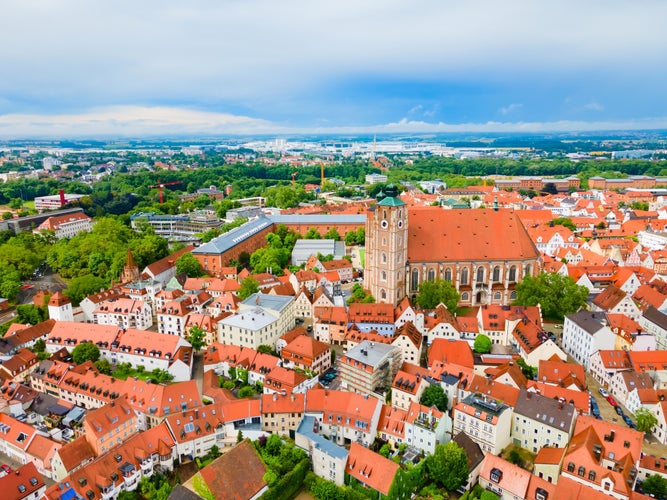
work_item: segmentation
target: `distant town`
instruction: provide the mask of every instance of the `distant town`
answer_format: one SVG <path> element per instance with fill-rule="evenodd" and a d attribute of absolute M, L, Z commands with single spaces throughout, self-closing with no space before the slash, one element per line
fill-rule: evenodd
<path fill-rule="evenodd" d="M 8 498 L 62 500 L 233 498 L 244 499 L 532 499 L 615 498 L 629 500 L 667 497 L 667 171 L 667 142 L 662 134 L 638 133 L 608 137 L 324 137 L 145 140 L 14 141 L 0 144 L 0 485 Z"/>

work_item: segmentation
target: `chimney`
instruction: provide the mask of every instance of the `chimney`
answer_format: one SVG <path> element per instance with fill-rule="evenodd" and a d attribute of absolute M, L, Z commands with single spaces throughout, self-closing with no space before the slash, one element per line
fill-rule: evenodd
<path fill-rule="evenodd" d="M 610 442 L 613 442 L 615 437 L 615 430 L 611 430 L 610 433 Z"/>

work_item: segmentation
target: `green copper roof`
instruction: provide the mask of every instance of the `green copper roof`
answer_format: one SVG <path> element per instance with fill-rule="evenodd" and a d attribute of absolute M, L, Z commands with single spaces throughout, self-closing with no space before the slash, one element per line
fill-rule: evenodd
<path fill-rule="evenodd" d="M 406 204 L 398 198 L 399 192 L 397 187 L 391 183 L 385 187 L 384 191 L 385 197 L 376 204 L 379 206 L 401 206 Z"/>
<path fill-rule="evenodd" d="M 401 206 L 405 205 L 405 201 L 404 203 L 400 198 L 396 197 L 391 197 L 387 196 L 377 203 L 378 206 Z"/>

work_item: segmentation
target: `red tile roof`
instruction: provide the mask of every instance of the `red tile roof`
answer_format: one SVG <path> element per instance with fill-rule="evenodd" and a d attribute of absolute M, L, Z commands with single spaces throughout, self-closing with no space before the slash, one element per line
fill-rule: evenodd
<path fill-rule="evenodd" d="M 248 500 L 256 496 L 266 485 L 263 477 L 266 472 L 266 467 L 260 459 L 250 441 L 243 441 L 199 471 L 201 476 L 214 496 L 216 500 Z"/>
<path fill-rule="evenodd" d="M 428 366 L 431 367 L 440 362 L 454 362 L 460 365 L 471 368 L 474 366 L 474 360 L 471 348 L 467 341 L 460 340 L 444 339 L 438 338 L 433 341 L 428 351 Z"/>
<path fill-rule="evenodd" d="M 412 262 L 447 261 L 473 261 L 535 259 L 539 258 L 539 253 L 519 218 L 513 211 L 503 209 L 495 211 L 490 209 L 466 210 L 443 210 L 437 207 L 415 207 L 409 209 L 408 244 L 408 260 Z"/>
<path fill-rule="evenodd" d="M 385 495 L 388 495 L 390 487 L 399 468 L 398 464 L 374 452 L 355 442 L 351 444 L 348 457 L 348 462 L 346 468 L 346 472 L 361 482 Z"/>

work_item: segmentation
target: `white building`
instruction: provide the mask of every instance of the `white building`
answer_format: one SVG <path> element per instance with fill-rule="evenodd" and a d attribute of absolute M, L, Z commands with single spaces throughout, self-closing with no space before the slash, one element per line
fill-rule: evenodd
<path fill-rule="evenodd" d="M 501 402 L 481 396 L 471 394 L 453 407 L 453 434 L 464 433 L 480 446 L 483 452 L 498 455 L 510 442 L 510 434 L 512 426 L 512 408 Z"/>
<path fill-rule="evenodd" d="M 609 328 L 605 313 L 582 311 L 566 316 L 564 322 L 562 344 L 563 350 L 581 364 L 588 370 L 591 355 L 600 350 L 610 350 L 614 349 L 616 341 L 616 336 Z"/>
<path fill-rule="evenodd" d="M 98 306 L 93 315 L 93 319 L 94 323 L 102 325 L 114 325 L 125 329 L 132 328 L 142 330 L 146 330 L 152 326 L 152 311 L 150 306 L 145 301 L 126 298 L 122 298 L 115 301 L 105 302 Z"/>
<path fill-rule="evenodd" d="M 87 232 L 91 231 L 93 224 L 93 220 L 82 212 L 75 213 L 51 217 L 48 218 L 32 232 L 38 234 L 44 231 L 53 231 L 57 240 L 71 238 L 82 232 Z"/>

